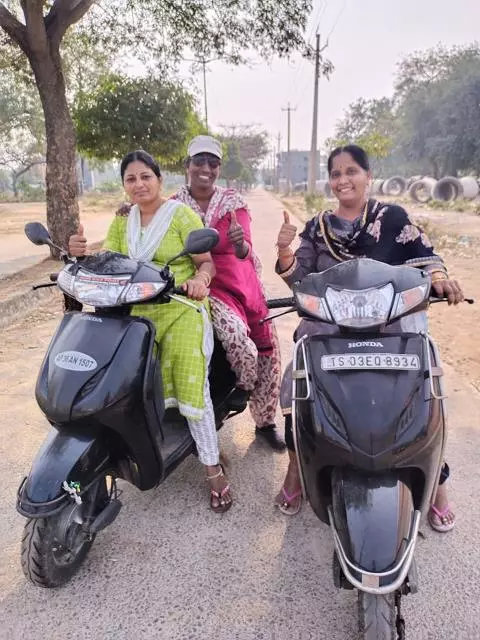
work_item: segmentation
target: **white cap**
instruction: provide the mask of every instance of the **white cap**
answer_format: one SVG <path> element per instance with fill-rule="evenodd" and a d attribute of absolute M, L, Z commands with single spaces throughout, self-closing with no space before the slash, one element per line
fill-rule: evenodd
<path fill-rule="evenodd" d="M 192 157 L 199 154 L 206 153 L 212 154 L 221 160 L 222 158 L 222 149 L 221 145 L 217 140 L 210 136 L 204 135 L 200 135 L 193 138 L 188 147 L 188 156 Z"/>

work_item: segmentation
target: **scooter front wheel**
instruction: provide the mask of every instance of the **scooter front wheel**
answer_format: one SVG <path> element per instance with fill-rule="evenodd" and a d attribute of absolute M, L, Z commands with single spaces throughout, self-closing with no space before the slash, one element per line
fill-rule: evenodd
<path fill-rule="evenodd" d="M 360 591 L 358 593 L 358 614 L 359 640 L 396 640 L 397 636 L 396 629 L 395 593 L 379 596 Z"/>
<path fill-rule="evenodd" d="M 69 581 L 77 571 L 85 559 L 95 539 L 95 535 L 90 533 L 88 529 L 88 521 L 109 502 L 110 498 L 105 478 L 101 478 L 98 484 L 94 487 L 83 497 L 82 504 L 71 503 L 64 507 L 59 513 L 46 518 L 28 519 L 25 525 L 21 545 L 21 563 L 24 574 L 34 585 L 49 588 L 60 587 Z"/>

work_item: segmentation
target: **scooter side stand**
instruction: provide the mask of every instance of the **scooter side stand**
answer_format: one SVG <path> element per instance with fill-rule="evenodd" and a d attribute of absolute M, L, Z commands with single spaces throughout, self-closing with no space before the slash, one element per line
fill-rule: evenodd
<path fill-rule="evenodd" d="M 395 622 L 397 634 L 397 640 L 406 640 L 405 621 L 401 613 L 401 595 L 402 597 L 401 591 L 397 591 L 395 595 L 396 620 Z"/>

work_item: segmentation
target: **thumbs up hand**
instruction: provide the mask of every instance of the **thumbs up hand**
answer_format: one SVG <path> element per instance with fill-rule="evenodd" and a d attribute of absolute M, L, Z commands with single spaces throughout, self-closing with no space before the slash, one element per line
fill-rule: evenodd
<path fill-rule="evenodd" d="M 237 221 L 236 214 L 234 210 L 231 214 L 231 220 L 227 235 L 230 242 L 235 248 L 239 248 L 243 247 L 244 241 L 244 232 L 243 228 Z"/>
<path fill-rule="evenodd" d="M 278 249 L 281 250 L 288 249 L 295 238 L 297 229 L 294 225 L 290 223 L 290 218 L 288 212 L 284 211 L 283 213 L 284 221 L 281 227 L 278 235 L 277 244 Z"/>
<path fill-rule="evenodd" d="M 77 234 L 70 236 L 68 246 L 68 251 L 71 256 L 78 257 L 85 256 L 87 252 L 87 239 L 84 234 L 84 229 L 82 224 L 80 223 L 77 230 Z"/>

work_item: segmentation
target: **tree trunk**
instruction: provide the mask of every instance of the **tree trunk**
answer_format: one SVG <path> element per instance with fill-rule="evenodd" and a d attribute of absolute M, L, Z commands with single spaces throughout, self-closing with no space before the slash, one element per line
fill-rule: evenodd
<path fill-rule="evenodd" d="M 17 185 L 19 176 L 14 172 L 13 174 L 12 172 L 12 187 L 14 198 L 17 198 L 18 196 L 18 187 Z"/>
<path fill-rule="evenodd" d="M 29 58 L 36 80 L 43 108 L 45 120 L 47 149 L 46 160 L 46 182 L 47 222 L 50 234 L 54 243 L 61 247 L 67 247 L 69 237 L 76 232 L 79 222 L 79 214 L 76 166 L 76 146 L 75 133 L 66 98 L 66 91 L 59 49 L 50 42 L 48 52 L 42 55 L 32 54 Z"/>

